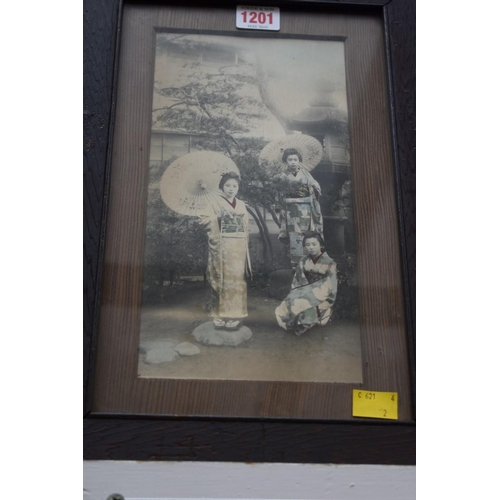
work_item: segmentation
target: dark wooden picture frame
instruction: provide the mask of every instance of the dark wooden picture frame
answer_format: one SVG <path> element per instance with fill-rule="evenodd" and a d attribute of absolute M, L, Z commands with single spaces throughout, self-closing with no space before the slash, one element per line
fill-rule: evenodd
<path fill-rule="evenodd" d="M 85 231 L 84 248 L 85 291 L 84 340 L 84 454 L 87 459 L 261 461 L 413 464 L 415 460 L 415 420 L 409 422 L 296 420 L 287 419 L 191 417 L 98 413 L 92 411 L 91 399 L 99 314 L 113 131 L 122 4 L 119 0 L 104 2 L 87 0 L 85 13 L 84 62 Z M 377 1 L 363 2 L 260 2 L 266 4 L 306 10 L 322 9 L 379 15 L 384 22 L 392 132 L 395 190 L 399 220 L 400 249 L 408 335 L 409 363 L 412 379 L 414 404 L 415 372 L 415 276 L 414 271 L 415 241 L 415 224 L 414 85 L 414 1 L 394 0 L 390 3 Z M 234 7 L 238 2 L 220 2 L 220 6 Z"/>

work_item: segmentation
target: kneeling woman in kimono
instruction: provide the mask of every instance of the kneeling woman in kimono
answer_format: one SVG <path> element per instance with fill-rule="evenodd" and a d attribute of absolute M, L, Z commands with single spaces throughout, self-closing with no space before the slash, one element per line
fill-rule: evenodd
<path fill-rule="evenodd" d="M 276 308 L 275 313 L 279 326 L 288 331 L 294 331 L 297 336 L 301 335 L 316 325 L 325 326 L 330 319 L 332 312 L 332 307 L 336 298 L 337 288 L 336 265 L 324 250 L 324 240 L 318 232 L 304 232 L 303 246 L 307 254 L 300 261 L 296 269 L 292 284 L 291 291 L 281 304 Z"/>
<path fill-rule="evenodd" d="M 240 179 L 237 173 L 229 172 L 222 176 L 219 186 L 221 194 L 216 203 L 210 207 L 209 212 L 205 215 L 200 216 L 200 223 L 205 226 L 208 236 L 208 255 L 207 274 L 212 290 L 212 309 L 211 313 L 215 327 L 233 330 L 240 328 L 242 318 L 248 317 L 247 308 L 247 290 L 246 275 L 250 275 L 251 271 L 248 248 L 248 215 L 245 203 L 235 197 L 239 189 Z"/>

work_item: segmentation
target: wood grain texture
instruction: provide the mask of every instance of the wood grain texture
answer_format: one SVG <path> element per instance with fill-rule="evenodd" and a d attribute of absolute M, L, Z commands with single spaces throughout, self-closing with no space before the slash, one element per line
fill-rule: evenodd
<path fill-rule="evenodd" d="M 230 460 L 341 463 L 380 463 L 400 465 L 415 463 L 415 428 L 413 424 L 362 422 L 341 422 L 319 423 L 304 421 L 292 422 L 244 421 L 237 419 L 208 419 L 124 418 L 112 415 L 95 418 L 91 415 L 84 422 L 85 459 L 166 460 Z M 84 232 L 84 397 L 93 372 L 92 348 L 94 344 L 99 305 L 104 232 L 108 189 L 106 184 L 111 140 L 109 132 L 113 132 L 113 86 L 115 43 L 118 32 L 120 0 L 85 0 L 84 7 Z M 393 137 L 399 220 L 399 228 L 402 238 L 402 273 L 409 302 L 406 310 L 410 320 L 410 367 L 414 377 L 415 245 L 415 201 L 414 64 L 414 0 L 392 0 L 384 10 L 386 41 L 390 58 L 392 101 Z M 119 388 L 109 411 L 123 412 L 123 402 L 130 401 L 131 387 L 135 409 L 160 413 L 168 400 L 185 398 L 184 387 L 175 384 L 168 392 L 154 383 L 143 387 L 134 387 L 138 380 L 131 375 L 137 367 L 135 355 L 131 354 L 111 369 L 100 374 L 101 387 L 123 377 L 123 385 Z M 138 294 L 133 291 L 141 272 L 128 258 L 127 252 L 117 251 L 118 261 L 108 262 L 110 275 L 126 276 L 127 287 L 122 287 L 118 281 L 104 277 L 103 309 L 126 328 L 138 324 L 138 317 L 122 306 L 136 303 Z M 332 1 L 336 13 L 373 13 L 376 6 L 386 2 L 366 0 Z M 401 289 L 386 287 L 369 293 L 400 302 Z M 143 222 L 144 213 L 122 205 L 135 231 Z M 264 392 L 264 400 L 269 402 L 279 391 L 279 387 L 271 385 L 265 389 L 253 387 L 254 394 Z M 302 389 L 298 393 L 298 410 L 318 395 Z M 119 339 L 124 350 L 132 354 L 139 339 L 131 337 Z M 312 2 L 291 1 L 278 4 L 313 9 L 322 8 Z M 380 321 L 380 328 L 400 328 L 399 312 L 389 321 Z M 391 364 L 384 346 L 377 346 L 371 355 L 383 357 L 387 367 Z M 219 408 L 228 404 L 230 387 L 217 396 Z M 133 153 L 135 159 L 142 159 L 144 141 L 140 138 Z M 207 403 L 203 387 L 192 386 L 194 396 Z M 268 417 L 272 412 L 269 405 L 261 405 L 258 413 Z M 378 305 L 376 301 L 364 313 L 374 318 Z M 144 177 L 135 172 L 140 191 L 145 189 Z M 350 397 L 346 394 L 334 394 L 344 406 Z M 373 180 L 380 194 L 388 187 Z M 120 307 L 108 299 L 114 295 L 119 298 Z M 140 239 L 133 243 L 137 250 L 142 244 Z M 395 270 L 388 282 L 398 275 Z M 231 22 L 224 29 L 234 29 Z M 184 8 L 194 2 L 185 1 Z M 232 6 L 237 2 L 223 2 Z M 191 22 L 199 22 L 191 15 Z M 118 208 L 123 200 L 116 200 Z M 91 411 L 96 411 L 95 400 Z M 388 258 L 385 251 L 380 257 Z M 330 399 L 333 394 L 324 393 Z M 357 203 L 365 204 L 362 198 Z"/>
<path fill-rule="evenodd" d="M 413 465 L 415 461 L 415 425 L 347 424 L 296 422 L 206 421 L 186 420 L 88 418 L 84 423 L 85 431 L 84 458 L 99 460 L 123 460 L 132 458 L 136 460 L 175 460 L 208 461 L 215 460 L 251 462 L 384 464 Z"/>
<path fill-rule="evenodd" d="M 85 0 L 84 5 L 83 43 L 84 53 L 83 77 L 84 87 L 83 103 L 84 179 L 84 253 L 83 272 L 84 294 L 83 314 L 84 318 L 83 355 L 84 411 L 88 411 L 88 402 L 87 391 L 91 373 L 93 348 L 95 339 L 94 330 L 98 313 L 98 299 L 100 284 L 102 261 L 102 248 L 104 225 L 104 213 L 106 206 L 106 186 L 109 146 L 109 137 L 112 118 L 112 101 L 116 37 L 118 22 L 119 3 L 102 0 Z"/>
<path fill-rule="evenodd" d="M 409 344 L 409 356 L 414 395 L 416 374 L 415 360 L 416 304 L 416 8 L 414 0 L 398 0 L 387 5 L 384 11 L 384 17 L 386 29 L 386 41 L 388 54 L 392 110 L 394 155 L 397 168 L 395 169 L 398 193 L 398 203 L 403 271 L 405 289 Z"/>
<path fill-rule="evenodd" d="M 402 289 L 401 260 L 399 249 L 398 227 L 390 130 L 390 109 L 387 102 L 386 68 L 383 50 L 383 21 L 377 16 L 364 16 L 350 15 L 346 45 L 346 67 L 354 198 L 355 220 L 359 270 L 360 308 L 365 365 L 364 376 L 364 386 L 387 390 L 391 384 L 400 395 L 402 408 L 408 408 L 409 398 L 407 355 L 404 315 L 404 297 Z"/>

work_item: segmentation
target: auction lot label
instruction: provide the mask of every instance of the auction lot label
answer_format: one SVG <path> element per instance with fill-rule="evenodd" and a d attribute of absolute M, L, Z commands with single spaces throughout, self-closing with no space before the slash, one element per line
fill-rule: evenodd
<path fill-rule="evenodd" d="M 366 391 L 357 390 L 353 390 L 353 404 L 352 406 L 353 410 L 352 414 L 356 417 L 378 418 L 398 420 L 398 394 L 394 392 Z"/>
<path fill-rule="evenodd" d="M 237 6 L 236 11 L 236 27 L 242 29 L 272 30 L 276 31 L 280 31 L 280 9 L 276 7 Z"/>

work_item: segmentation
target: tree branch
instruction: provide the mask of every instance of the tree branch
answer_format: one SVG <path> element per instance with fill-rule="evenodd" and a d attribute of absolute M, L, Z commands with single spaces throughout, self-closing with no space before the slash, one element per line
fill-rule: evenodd
<path fill-rule="evenodd" d="M 275 212 L 271 206 L 266 204 L 264 207 L 271 215 L 278 228 L 280 228 L 280 222 Z"/>
<path fill-rule="evenodd" d="M 170 109 L 176 106 L 183 105 L 188 105 L 188 104 L 182 101 L 169 106 L 165 106 L 160 108 L 154 109 L 153 108 L 153 112 L 156 112 Z"/>

